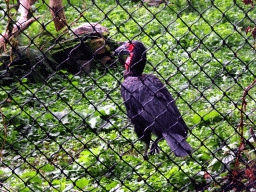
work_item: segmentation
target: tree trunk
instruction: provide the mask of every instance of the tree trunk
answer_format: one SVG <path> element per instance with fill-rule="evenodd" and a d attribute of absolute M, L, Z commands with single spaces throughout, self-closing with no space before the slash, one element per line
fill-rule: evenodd
<path fill-rule="evenodd" d="M 56 31 L 58 31 L 62 29 L 63 27 L 67 26 L 65 14 L 63 9 L 63 5 L 62 0 L 50 0 L 49 4 L 50 6 L 51 11 L 51 15 L 52 15 L 55 26 Z"/>

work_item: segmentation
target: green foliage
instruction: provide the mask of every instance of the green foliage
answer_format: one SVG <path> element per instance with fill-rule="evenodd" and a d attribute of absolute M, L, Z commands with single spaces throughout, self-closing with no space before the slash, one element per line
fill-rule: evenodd
<path fill-rule="evenodd" d="M 144 161 L 142 156 L 144 144 L 139 142 L 126 115 L 120 94 L 123 66 L 117 66 L 104 70 L 96 70 L 88 75 L 73 75 L 66 71 L 50 72 L 53 76 L 45 82 L 32 83 L 29 78 L 13 78 L 11 84 L 0 87 L 0 102 L 4 101 L 1 107 L 7 127 L 7 139 L 4 148 L 3 163 L 0 167 L 1 181 L 17 191 L 156 191 L 191 191 L 210 183 L 209 190 L 214 190 L 220 186 L 213 183 L 213 178 L 221 183 L 228 172 L 222 167 L 223 163 L 232 158 L 232 150 L 237 149 L 239 139 L 234 133 L 240 120 L 239 107 L 243 90 L 255 77 L 255 65 L 253 48 L 253 39 L 242 30 L 249 18 L 255 18 L 255 13 L 248 14 L 246 20 L 244 12 L 249 8 L 237 1 L 238 6 L 233 6 L 233 0 L 200 1 L 172 0 L 168 6 L 144 7 L 127 0 L 120 0 L 118 5 L 116 0 L 74 1 L 63 1 L 68 25 L 80 16 L 80 11 L 86 10 L 76 24 L 87 22 L 98 22 L 109 29 L 111 38 L 121 42 L 130 39 L 140 40 L 150 49 L 147 54 L 148 64 L 144 72 L 149 73 L 154 72 L 165 84 L 174 97 L 185 121 L 191 129 L 187 140 L 195 150 L 191 157 L 179 158 L 170 153 L 170 148 L 164 140 L 159 143 L 161 150 L 160 154 L 149 156 L 149 162 Z M 35 14 L 42 15 L 38 22 L 34 22 L 19 38 L 20 44 L 44 50 L 55 43 L 55 38 L 64 32 L 56 32 L 47 5 L 49 1 L 40 1 L 34 5 L 37 10 Z M 4 139 L 3 119 L 0 119 L 0 147 Z M 247 108 L 249 112 L 255 110 L 255 101 L 249 99 Z M 252 112 L 248 116 L 255 126 L 256 121 Z M 208 179 L 204 178 L 205 170 L 214 177 Z M 0 32 L 4 31 L 3 25 L 7 23 L 5 18 L 1 22 Z M 250 97 L 255 98 L 255 91 L 250 91 Z M 191 176 L 195 185 L 189 184 Z M 224 150 L 223 145 L 229 145 Z"/>

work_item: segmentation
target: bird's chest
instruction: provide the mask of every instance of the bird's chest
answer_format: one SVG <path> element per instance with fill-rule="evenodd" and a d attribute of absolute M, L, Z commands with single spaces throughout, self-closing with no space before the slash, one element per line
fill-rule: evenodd
<path fill-rule="evenodd" d="M 130 102 L 137 103 L 138 103 L 143 106 L 144 105 L 151 100 L 152 100 L 154 93 L 151 89 L 147 82 L 144 81 L 144 82 L 139 79 L 133 78 L 128 78 L 130 79 L 126 80 L 122 83 L 121 90 L 121 94 L 125 102 L 130 100 Z"/>

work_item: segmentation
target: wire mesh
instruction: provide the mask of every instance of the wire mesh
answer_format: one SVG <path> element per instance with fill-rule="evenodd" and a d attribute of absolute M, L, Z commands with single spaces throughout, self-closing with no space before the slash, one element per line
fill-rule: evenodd
<path fill-rule="evenodd" d="M 22 0 L 18 1 L 0 0 L 0 51 L 0 107 L 1 111 L 0 126 L 0 175 L 0 187 L 2 191 L 204 191 L 255 190 L 255 108 L 255 29 L 253 1 L 230 1 L 208 0 L 202 2 L 191 0 L 160 1 L 156 0 L 135 1 L 121 0 L 99 1 L 95 0 L 71 1 L 35 1 Z M 139 40 L 145 45 L 147 54 L 144 73 L 157 76 L 172 95 L 181 114 L 189 129 L 186 139 L 193 149 L 192 153 L 185 157 L 176 157 L 165 141 L 158 141 L 159 153 L 143 158 L 145 145 L 135 134 L 133 120 L 127 113 L 120 91 L 124 80 L 123 73 L 125 69 L 124 62 L 126 58 L 113 56 L 114 51 L 125 42 Z M 151 145 L 157 138 L 153 135 L 150 141 Z M 157 122 L 157 116 L 153 122 Z"/>

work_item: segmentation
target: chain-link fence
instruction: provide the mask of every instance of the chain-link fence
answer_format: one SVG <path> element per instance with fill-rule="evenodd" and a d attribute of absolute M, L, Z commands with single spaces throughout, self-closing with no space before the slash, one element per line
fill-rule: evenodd
<path fill-rule="evenodd" d="M 254 191 L 256 187 L 255 136 L 255 69 L 255 22 L 256 15 L 253 1 L 208 0 L 204 1 L 186 0 L 161 1 L 157 0 L 134 1 L 126 0 L 93 1 L 85 0 L 50 1 L 24 0 L 0 0 L 0 105 L 1 109 L 0 128 L 0 191 L 228 191 Z M 136 123 L 127 112 L 120 91 L 125 69 L 125 56 L 113 56 L 114 50 L 132 40 L 139 40 L 145 45 L 147 54 L 144 73 L 154 75 L 162 81 L 175 100 L 178 108 L 188 128 L 188 135 L 184 138 L 193 149 L 190 155 L 183 157 L 176 157 L 165 140 L 158 142 L 159 153 L 148 156 L 148 160 L 144 155 L 145 143 L 140 141 L 134 130 Z M 158 138 L 152 134 L 151 145 Z M 137 118 L 139 123 L 145 120 Z M 169 120 L 174 121 L 171 115 Z M 134 111 L 138 106 L 133 107 Z"/>

